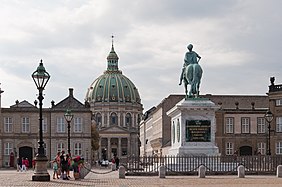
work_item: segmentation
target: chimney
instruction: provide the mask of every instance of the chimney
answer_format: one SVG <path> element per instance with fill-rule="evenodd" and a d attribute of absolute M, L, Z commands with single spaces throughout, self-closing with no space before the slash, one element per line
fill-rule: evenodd
<path fill-rule="evenodd" d="M 69 97 L 73 97 L 73 88 L 69 88 Z"/>
<path fill-rule="evenodd" d="M 0 87 L 0 111 L 1 109 L 1 94 L 5 91 L 1 90 L 1 89 Z M 1 84 L 1 83 L 0 82 L 0 84 Z"/>

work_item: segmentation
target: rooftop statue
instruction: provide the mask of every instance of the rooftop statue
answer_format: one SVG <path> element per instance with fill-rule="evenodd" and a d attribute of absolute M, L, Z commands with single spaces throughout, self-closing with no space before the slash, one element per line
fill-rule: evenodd
<path fill-rule="evenodd" d="M 192 51 L 194 45 L 190 44 L 186 47 L 188 48 L 188 52 L 186 52 L 184 60 L 184 62 L 181 75 L 180 77 L 180 81 L 179 85 L 181 85 L 183 80 L 184 84 L 185 90 L 185 98 L 195 98 L 199 97 L 199 89 L 202 75 L 203 71 L 200 65 L 199 66 L 199 62 L 201 58 L 196 52 Z M 187 88 L 187 87 L 189 83 L 190 87 L 189 94 Z"/>

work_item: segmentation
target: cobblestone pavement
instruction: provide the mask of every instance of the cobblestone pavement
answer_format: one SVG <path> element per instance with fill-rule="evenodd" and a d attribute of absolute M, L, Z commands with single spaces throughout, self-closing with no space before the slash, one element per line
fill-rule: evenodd
<path fill-rule="evenodd" d="M 107 187 L 165 187 L 195 186 L 200 187 L 241 187 L 239 186 L 248 187 L 275 187 L 282 186 L 282 178 L 278 178 L 275 176 L 246 176 L 246 178 L 239 178 L 235 175 L 221 176 L 206 176 L 206 178 L 198 178 L 198 176 L 167 176 L 163 179 L 161 179 L 157 176 L 137 176 L 126 176 L 126 179 L 118 179 L 118 172 L 116 171 L 105 174 L 90 173 L 84 178 L 86 179 L 76 180 L 72 179 L 68 181 L 59 179 L 52 179 L 52 170 L 48 170 L 51 176 L 51 180 L 48 182 L 37 182 L 30 180 L 32 179 L 33 171 L 22 172 L 18 172 L 15 170 L 6 170 L 2 169 L 0 172 L 0 186 L 36 186 L 41 187 L 48 186 L 54 186 L 58 187 L 62 186 L 66 186 L 70 187 L 75 186 Z M 95 170 L 96 172 L 105 173 L 110 170 L 104 169 L 100 170 Z"/>

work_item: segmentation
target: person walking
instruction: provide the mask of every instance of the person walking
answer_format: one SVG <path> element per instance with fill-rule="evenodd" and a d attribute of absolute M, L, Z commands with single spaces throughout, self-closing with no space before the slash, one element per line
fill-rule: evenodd
<path fill-rule="evenodd" d="M 17 158 L 17 172 L 22 171 L 22 159 L 18 157 Z"/>
<path fill-rule="evenodd" d="M 20 171 L 26 171 L 24 172 L 28 171 L 26 169 L 26 161 L 23 157 L 22 160 L 22 170 Z"/>

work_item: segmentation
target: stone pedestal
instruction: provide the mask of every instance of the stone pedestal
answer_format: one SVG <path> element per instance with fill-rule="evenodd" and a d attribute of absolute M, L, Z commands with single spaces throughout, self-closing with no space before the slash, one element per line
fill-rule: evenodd
<path fill-rule="evenodd" d="M 47 164 L 48 160 L 46 156 L 36 156 L 35 159 L 35 171 L 33 175 L 32 176 L 32 181 L 50 181 L 50 176 L 47 170 Z"/>
<path fill-rule="evenodd" d="M 219 109 L 219 106 L 215 105 L 213 102 L 208 99 L 204 98 L 193 98 L 185 100 L 184 99 L 175 105 L 172 109 L 167 112 L 167 115 L 171 117 L 171 143 L 172 145 L 169 151 L 169 155 L 179 155 L 210 156 L 214 156 L 219 154 L 219 150 L 215 143 L 216 120 L 215 115 L 215 111 Z"/>

